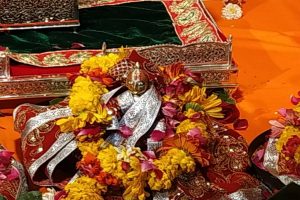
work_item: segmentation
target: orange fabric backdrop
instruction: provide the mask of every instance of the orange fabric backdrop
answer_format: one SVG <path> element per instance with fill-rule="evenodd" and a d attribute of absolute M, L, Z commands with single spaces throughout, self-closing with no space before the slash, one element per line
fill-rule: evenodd
<path fill-rule="evenodd" d="M 292 0 L 250 0 L 243 6 L 244 16 L 241 20 L 228 21 L 220 17 L 222 5 L 222 0 L 207 0 L 205 3 L 212 15 L 223 32 L 227 35 L 231 34 L 233 37 L 233 48 L 234 58 L 239 65 L 239 77 L 240 89 L 243 93 L 243 97 L 238 106 L 241 112 L 242 118 L 247 118 L 249 122 L 249 129 L 240 133 L 250 142 L 260 133 L 269 128 L 268 120 L 275 117 L 274 113 L 278 108 L 290 106 L 289 99 L 289 95 L 296 94 L 300 87 L 300 5 L 298 1 Z M 12 151 L 18 151 L 18 144 L 19 134 L 13 130 L 13 121 L 11 116 L 0 117 L 0 143 Z"/>

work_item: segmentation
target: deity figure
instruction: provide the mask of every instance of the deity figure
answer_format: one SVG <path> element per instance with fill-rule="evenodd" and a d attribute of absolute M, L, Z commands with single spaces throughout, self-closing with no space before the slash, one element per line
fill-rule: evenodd
<path fill-rule="evenodd" d="M 70 108 L 67 106 L 68 100 L 66 99 L 58 104 L 51 106 L 42 106 L 27 104 L 23 104 L 16 108 L 14 112 L 15 122 L 15 129 L 21 132 L 22 148 L 24 163 L 34 184 L 47 186 L 51 185 L 59 187 L 63 187 L 70 178 L 76 174 L 76 163 L 80 158 L 75 139 L 74 133 L 62 133 L 59 128 L 55 123 L 58 119 L 72 115 Z M 124 85 L 116 88 L 105 94 L 102 98 L 103 102 L 109 106 L 113 105 L 110 111 L 114 111 L 115 115 L 113 116 L 112 124 L 107 129 L 110 134 L 106 140 L 115 145 L 125 144 L 127 146 L 135 146 L 139 139 L 150 131 L 158 130 L 164 133 L 165 127 L 163 120 L 157 120 L 161 107 L 161 98 L 153 84 L 150 82 L 146 71 L 140 68 L 138 62 L 134 67 L 126 73 L 126 77 Z M 148 148 L 158 147 L 159 142 L 154 142 L 148 137 Z M 130 134 L 126 134 L 122 134 L 122 129 L 130 130 Z M 67 172 L 61 177 L 62 170 Z"/>
<path fill-rule="evenodd" d="M 108 140 L 115 145 L 119 145 L 122 143 L 126 144 L 126 146 L 135 146 L 139 139 L 144 136 L 147 132 L 151 131 L 156 130 L 163 132 L 165 131 L 165 125 L 163 119 L 159 120 L 156 118 L 158 118 L 161 106 L 161 98 L 156 88 L 150 81 L 146 71 L 140 68 L 139 63 L 136 63 L 132 70 L 129 70 L 127 74 L 126 72 L 125 85 L 127 89 L 125 92 L 122 86 L 104 95 L 103 98 L 110 103 L 115 102 L 118 106 L 120 108 L 118 112 L 121 117 L 120 119 L 116 119 L 116 117 L 114 117 L 113 123 L 109 130 L 115 129 L 118 130 L 127 129 L 127 135 L 120 133 L 111 134 L 107 140 Z M 151 138 L 148 138 L 147 143 L 148 149 L 154 146 L 160 144 L 152 141 Z M 123 90 L 123 92 L 114 98 L 109 99 L 107 98 Z"/>
<path fill-rule="evenodd" d="M 22 135 L 21 139 L 24 163 L 33 183 L 40 186 L 55 186 L 64 191 L 64 199 L 76 200 L 81 194 L 91 199 L 145 199 L 149 198 L 160 199 L 165 195 L 171 199 L 209 199 L 225 197 L 230 199 L 228 195 L 243 189 L 249 193 L 257 195 L 261 192 L 258 181 L 245 172 L 249 165 L 246 142 L 238 133 L 228 128 L 221 123 L 237 120 L 238 116 L 235 106 L 227 103 L 219 98 L 217 94 L 202 87 L 198 78 L 187 70 L 180 64 L 176 64 L 159 69 L 157 75 L 150 76 L 142 62 L 132 62 L 119 51 L 120 56 L 112 53 L 88 60 L 82 64 L 80 74 L 71 79 L 73 85 L 70 93 L 70 97 L 55 105 L 49 106 L 40 106 L 24 104 L 15 109 L 14 116 L 16 130 L 20 131 Z M 117 65 L 122 66 L 122 74 L 119 70 Z M 252 188 L 256 188 L 257 192 L 253 193 Z M 93 194 L 87 191 L 98 191 Z M 117 195 L 121 190 L 124 194 Z M 111 69 L 119 71 L 112 73 Z"/>

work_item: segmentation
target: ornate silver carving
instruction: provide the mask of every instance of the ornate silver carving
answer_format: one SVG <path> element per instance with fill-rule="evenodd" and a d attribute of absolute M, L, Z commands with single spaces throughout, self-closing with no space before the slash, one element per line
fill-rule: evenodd
<path fill-rule="evenodd" d="M 110 134 L 106 139 L 106 142 L 118 147 L 119 146 L 124 142 L 125 138 L 120 135 L 121 134 L 115 133 Z"/>
<path fill-rule="evenodd" d="M 33 162 L 30 166 L 28 170 L 28 171 L 31 178 L 32 180 L 34 176 L 39 167 L 51 158 L 57 153 L 66 145 L 72 140 L 74 139 L 75 135 L 72 133 L 62 133 L 59 137 L 49 149 L 38 159 Z"/>

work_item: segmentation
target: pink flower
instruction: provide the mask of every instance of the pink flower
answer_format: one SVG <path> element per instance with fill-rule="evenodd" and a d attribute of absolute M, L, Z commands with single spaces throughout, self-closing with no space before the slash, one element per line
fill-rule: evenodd
<path fill-rule="evenodd" d="M 275 137 L 279 136 L 283 130 L 285 126 L 283 124 L 276 120 L 271 120 L 270 119 L 269 124 L 271 124 L 272 128 L 271 126 L 271 133 L 270 137 L 274 138 Z"/>
<path fill-rule="evenodd" d="M 291 100 L 292 104 L 296 105 L 300 102 L 300 98 L 295 96 L 291 96 Z M 298 93 L 299 97 L 300 95 L 300 90 Z"/>
<path fill-rule="evenodd" d="M 286 116 L 287 112 L 286 114 L 287 109 L 285 108 L 280 108 L 278 111 L 278 112 L 281 116 L 286 117 Z"/>
<path fill-rule="evenodd" d="M 10 165 L 11 164 L 12 156 L 15 153 L 5 150 L 0 150 L 0 171 L 6 170 Z"/>
<path fill-rule="evenodd" d="M 201 146 L 205 146 L 206 144 L 206 138 L 204 137 L 203 136 L 200 129 L 198 128 L 194 128 L 192 129 L 187 133 L 188 139 L 191 139 L 189 140 L 193 141 L 194 144 L 199 144 Z"/>
<path fill-rule="evenodd" d="M 165 103 L 162 109 L 162 111 L 165 116 L 173 118 L 176 114 L 178 112 L 177 107 L 178 106 L 170 102 L 166 102 L 168 103 Z"/>
<path fill-rule="evenodd" d="M 262 169 L 265 169 L 263 164 L 263 160 L 265 151 L 265 148 L 261 148 L 260 150 L 256 151 L 254 155 L 252 156 L 252 160 L 254 164 L 258 167 Z"/>
<path fill-rule="evenodd" d="M 151 134 L 150 136 L 151 140 L 155 141 L 156 142 L 160 141 L 165 137 L 165 133 L 161 131 L 157 130 L 154 130 Z"/>
<path fill-rule="evenodd" d="M 142 160 L 141 167 L 142 172 L 144 172 L 156 169 L 156 168 L 152 161 L 148 160 L 144 160 L 143 162 Z"/>
<path fill-rule="evenodd" d="M 131 128 L 125 125 L 123 126 L 121 126 L 120 129 L 121 135 L 125 138 L 127 138 L 131 136 L 133 132 Z"/>
<path fill-rule="evenodd" d="M 19 177 L 19 173 L 16 168 L 12 167 L 11 163 L 12 159 L 13 152 L 12 152 L 5 150 L 0 150 L 0 180 L 2 179 L 11 181 Z"/>
<path fill-rule="evenodd" d="M 143 151 L 143 154 L 149 159 L 156 159 L 156 156 L 154 151 Z"/>
<path fill-rule="evenodd" d="M 174 119 L 170 118 L 166 118 L 166 123 L 167 129 L 170 128 L 170 129 L 174 129 L 180 122 Z"/>
<path fill-rule="evenodd" d="M 101 129 L 98 125 L 97 127 L 91 128 L 82 129 L 77 135 L 78 136 L 88 135 L 92 135 L 93 136 L 98 134 L 99 132 L 100 134 Z"/>

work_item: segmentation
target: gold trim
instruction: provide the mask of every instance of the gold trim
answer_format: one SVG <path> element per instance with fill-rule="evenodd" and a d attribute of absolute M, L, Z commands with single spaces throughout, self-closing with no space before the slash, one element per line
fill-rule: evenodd
<path fill-rule="evenodd" d="M 220 67 L 227 68 L 231 63 L 231 49 L 232 47 L 231 40 L 224 42 L 200 42 L 184 45 L 165 44 L 140 47 L 125 48 L 130 51 L 135 50 L 142 56 L 159 65 L 165 65 L 169 63 L 181 61 L 185 66 L 194 66 L 192 65 L 201 66 L 209 65 L 212 67 Z M 79 65 L 86 59 L 90 58 L 91 56 L 102 55 L 102 50 L 66 50 L 62 51 L 56 51 L 33 54 L 21 53 L 10 53 L 8 57 L 18 62 L 39 67 L 62 67 L 75 65 Z M 108 52 L 118 52 L 117 47 L 105 50 Z"/>
<path fill-rule="evenodd" d="M 56 76 L 30 77 L 22 77 L 0 80 L 0 100 L 31 98 L 56 97 L 67 96 L 69 92 L 70 88 L 70 84 L 66 76 Z M 234 65 L 229 69 L 215 69 L 213 70 L 208 68 L 205 70 L 200 70 L 196 67 L 190 67 L 191 71 L 192 71 L 196 74 L 198 74 L 204 78 L 204 86 L 211 88 L 236 88 L 238 85 L 236 80 L 237 78 L 237 69 Z"/>
<path fill-rule="evenodd" d="M 30 76 L 32 77 L 26 76 L 28 77 L 22 77 L 6 79 L 0 81 L 0 100 L 30 98 L 52 97 L 67 96 L 70 88 L 70 84 L 66 76 L 42 76 L 36 77 Z"/>

